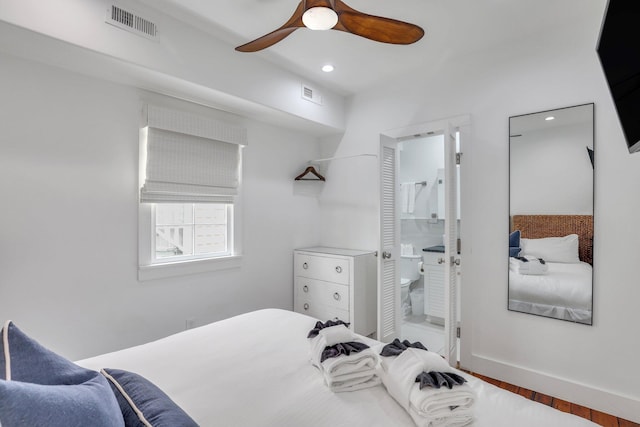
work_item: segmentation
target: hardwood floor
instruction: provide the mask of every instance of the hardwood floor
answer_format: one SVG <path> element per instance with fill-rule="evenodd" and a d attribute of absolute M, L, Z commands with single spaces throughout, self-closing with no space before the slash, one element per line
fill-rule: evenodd
<path fill-rule="evenodd" d="M 620 418 L 578 405 L 540 393 L 487 377 L 476 373 L 471 374 L 485 381 L 504 389 L 521 395 L 528 399 L 536 401 L 546 405 L 551 406 L 559 410 L 570 413 L 588 419 L 595 423 L 605 427 L 640 427 L 640 424 L 626 420 Z"/>

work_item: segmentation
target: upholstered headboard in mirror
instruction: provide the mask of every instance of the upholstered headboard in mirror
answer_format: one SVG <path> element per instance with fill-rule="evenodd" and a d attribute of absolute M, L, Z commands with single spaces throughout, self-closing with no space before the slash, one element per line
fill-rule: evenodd
<path fill-rule="evenodd" d="M 591 265 L 593 264 L 593 215 L 513 215 L 511 219 L 511 231 L 520 230 L 522 238 L 535 239 L 549 237 L 560 237 L 576 233 L 579 237 L 579 256 L 580 260 Z"/>

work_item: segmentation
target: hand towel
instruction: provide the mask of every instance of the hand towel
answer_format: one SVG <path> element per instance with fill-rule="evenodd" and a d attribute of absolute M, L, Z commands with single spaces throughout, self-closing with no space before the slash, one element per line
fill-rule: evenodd
<path fill-rule="evenodd" d="M 455 372 L 439 354 L 416 348 L 408 348 L 397 356 L 381 358 L 381 378 L 390 395 L 410 414 L 416 424 L 421 427 L 448 426 L 462 426 L 470 424 L 473 420 L 473 412 L 472 408 L 475 401 L 474 393 L 469 386 L 465 384 L 456 386 L 451 389 L 445 388 L 436 389 L 428 387 L 420 389 L 419 384 L 415 382 L 417 376 L 422 372 Z"/>
<path fill-rule="evenodd" d="M 540 258 L 530 257 L 510 257 L 510 269 L 513 271 L 523 275 L 545 275 L 548 271 L 548 266 L 544 260 Z"/>
<path fill-rule="evenodd" d="M 401 183 L 400 188 L 400 197 L 401 213 L 409 213 L 408 211 L 409 199 L 409 192 L 411 184 L 409 183 Z"/>

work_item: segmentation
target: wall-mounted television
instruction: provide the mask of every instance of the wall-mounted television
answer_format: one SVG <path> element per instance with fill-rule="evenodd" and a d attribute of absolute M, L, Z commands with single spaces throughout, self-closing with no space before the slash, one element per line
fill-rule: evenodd
<path fill-rule="evenodd" d="M 609 87 L 628 148 L 631 153 L 640 151 L 640 0 L 609 0 L 603 21 L 597 48 L 597 52 Z"/>

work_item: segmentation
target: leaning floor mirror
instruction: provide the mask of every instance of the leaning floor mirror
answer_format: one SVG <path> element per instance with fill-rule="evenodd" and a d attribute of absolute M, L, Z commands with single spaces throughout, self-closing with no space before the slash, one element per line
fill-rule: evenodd
<path fill-rule="evenodd" d="M 510 117 L 509 122 L 509 181 L 510 203 L 508 306 L 509 310 L 591 325 L 593 301 L 593 255 L 594 103 Z"/>

